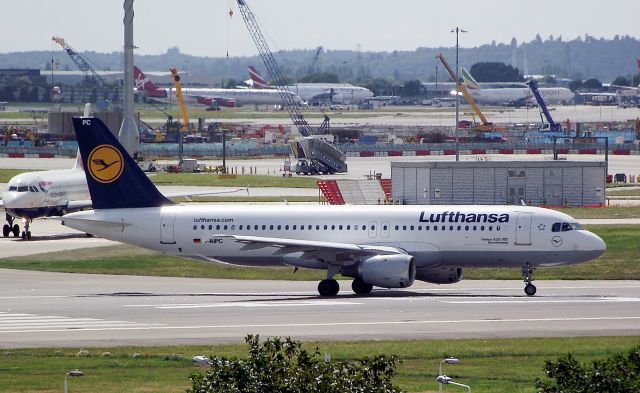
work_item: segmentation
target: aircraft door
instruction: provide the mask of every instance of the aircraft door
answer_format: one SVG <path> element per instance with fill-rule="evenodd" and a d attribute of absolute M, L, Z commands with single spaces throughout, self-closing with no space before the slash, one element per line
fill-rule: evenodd
<path fill-rule="evenodd" d="M 377 226 L 377 221 L 372 221 L 370 222 L 369 223 L 369 233 L 368 231 L 369 238 L 376 238 L 378 229 Z"/>
<path fill-rule="evenodd" d="M 390 224 L 388 221 L 384 221 L 382 222 L 381 223 L 381 235 L 383 238 L 387 238 L 389 237 L 390 229 Z"/>
<path fill-rule="evenodd" d="M 174 214 L 169 214 L 163 213 L 161 216 L 160 241 L 161 244 L 174 244 L 176 243 L 174 235 L 175 220 L 176 218 Z"/>
<path fill-rule="evenodd" d="M 531 233 L 532 213 L 518 213 L 517 218 L 516 228 L 516 232 L 515 245 L 531 245 Z"/>

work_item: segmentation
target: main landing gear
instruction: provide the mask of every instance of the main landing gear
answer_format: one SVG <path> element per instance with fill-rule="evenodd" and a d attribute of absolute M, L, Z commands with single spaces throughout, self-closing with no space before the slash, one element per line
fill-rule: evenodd
<path fill-rule="evenodd" d="M 331 268 L 331 266 L 327 272 L 327 279 L 321 281 L 318 285 L 318 291 L 320 296 L 329 297 L 336 296 L 339 291 L 339 283 L 332 277 L 340 271 L 335 268 Z M 352 289 L 356 294 L 361 295 L 369 294 L 374 286 L 365 282 L 359 278 L 355 278 L 352 283 Z"/>
<path fill-rule="evenodd" d="M 3 237 L 8 237 L 12 233 L 14 237 L 18 237 L 20 234 L 19 224 L 14 224 L 14 217 L 6 213 L 6 216 L 7 224 L 4 224 L 3 229 Z"/>
<path fill-rule="evenodd" d="M 533 278 L 533 273 L 535 269 L 528 263 L 522 268 L 522 274 L 524 278 L 524 282 L 526 283 L 524 290 L 526 294 L 526 295 L 531 296 L 535 295 L 537 289 L 535 285 L 532 284 Z"/>

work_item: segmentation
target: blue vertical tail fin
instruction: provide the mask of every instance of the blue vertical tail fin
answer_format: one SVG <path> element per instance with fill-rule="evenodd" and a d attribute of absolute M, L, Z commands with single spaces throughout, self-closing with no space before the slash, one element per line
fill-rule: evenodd
<path fill-rule="evenodd" d="M 94 209 L 138 208 L 147 207 L 156 207 L 173 204 L 170 200 L 163 196 L 100 119 L 93 117 L 74 117 L 73 122 L 82 161 Z"/>

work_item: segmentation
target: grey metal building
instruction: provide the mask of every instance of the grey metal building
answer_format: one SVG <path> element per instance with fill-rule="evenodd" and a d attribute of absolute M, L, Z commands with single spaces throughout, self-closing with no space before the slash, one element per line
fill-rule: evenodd
<path fill-rule="evenodd" d="M 391 162 L 392 199 L 404 204 L 425 204 L 430 205 L 457 204 L 480 204 L 484 205 L 521 204 L 523 200 L 527 205 L 540 206 L 605 206 L 605 162 L 582 162 L 562 161 L 473 161 L 451 162 Z"/>

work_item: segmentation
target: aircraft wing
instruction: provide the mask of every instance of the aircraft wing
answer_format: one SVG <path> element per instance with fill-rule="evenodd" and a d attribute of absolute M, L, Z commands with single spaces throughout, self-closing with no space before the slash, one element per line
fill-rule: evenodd
<path fill-rule="evenodd" d="M 216 238 L 227 238 L 240 243 L 244 243 L 244 246 L 240 248 L 240 251 L 247 251 L 270 247 L 274 249 L 273 255 L 279 256 L 283 256 L 294 253 L 303 253 L 300 259 L 321 259 L 334 261 L 351 260 L 359 256 L 382 255 L 407 254 L 406 251 L 396 247 L 361 245 L 346 243 L 331 242 L 304 240 L 298 240 L 283 238 L 274 238 L 254 236 L 220 234 L 212 236 Z"/>
<path fill-rule="evenodd" d="M 169 193 L 163 193 L 164 196 L 170 199 L 182 198 L 186 198 L 196 196 L 211 195 L 215 195 L 233 193 L 244 191 L 249 195 L 249 186 L 244 188 L 240 188 L 225 190 L 216 190 L 196 191 L 192 191 Z"/>

